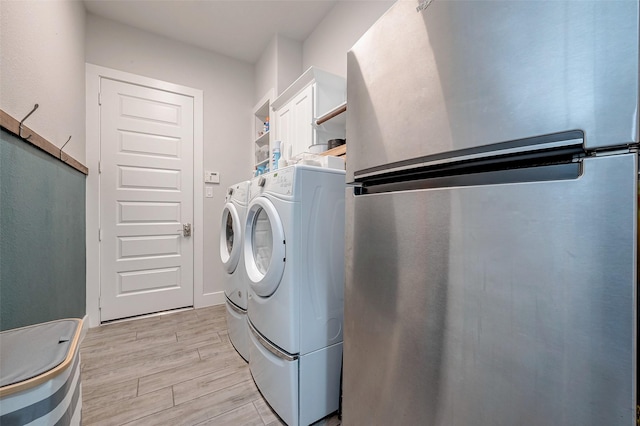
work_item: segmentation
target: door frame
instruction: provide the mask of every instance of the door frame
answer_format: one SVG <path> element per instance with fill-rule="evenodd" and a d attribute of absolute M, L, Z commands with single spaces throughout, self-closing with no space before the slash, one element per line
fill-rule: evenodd
<path fill-rule="evenodd" d="M 88 63 L 85 63 L 86 92 L 86 164 L 90 171 L 87 177 L 85 201 L 86 215 L 86 311 L 90 327 L 100 326 L 100 311 L 99 307 L 100 291 L 100 246 L 98 236 L 100 220 L 98 163 L 100 158 L 100 110 L 98 102 L 98 95 L 100 88 L 100 78 L 105 78 L 161 90 L 172 92 L 193 98 L 194 106 L 193 184 L 193 272 L 194 307 L 208 306 L 203 284 L 203 257 L 204 245 L 203 196 L 204 192 L 203 169 L 203 90 L 192 88 Z"/>

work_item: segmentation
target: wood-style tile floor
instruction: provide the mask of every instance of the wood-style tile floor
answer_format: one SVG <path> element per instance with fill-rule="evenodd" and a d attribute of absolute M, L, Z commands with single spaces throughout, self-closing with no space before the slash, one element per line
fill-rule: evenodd
<path fill-rule="evenodd" d="M 231 344 L 228 337 L 224 305 L 166 314 L 159 316 L 111 324 L 89 330 L 81 346 L 82 374 L 82 425 L 280 425 L 284 424 L 274 413 L 262 397 L 252 379 L 248 365 L 237 353 Z M 322 420 L 315 425 L 337 426 L 341 423 L 334 414 Z"/>

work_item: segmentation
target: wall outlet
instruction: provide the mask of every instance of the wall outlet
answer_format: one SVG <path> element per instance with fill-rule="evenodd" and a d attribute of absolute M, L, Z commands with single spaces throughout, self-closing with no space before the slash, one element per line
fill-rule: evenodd
<path fill-rule="evenodd" d="M 207 183 L 220 183 L 220 175 L 218 172 L 210 171 L 205 171 L 204 176 L 204 182 Z"/>
<path fill-rule="evenodd" d="M 213 187 L 209 186 L 207 186 L 205 190 L 205 197 L 208 198 L 213 198 Z"/>

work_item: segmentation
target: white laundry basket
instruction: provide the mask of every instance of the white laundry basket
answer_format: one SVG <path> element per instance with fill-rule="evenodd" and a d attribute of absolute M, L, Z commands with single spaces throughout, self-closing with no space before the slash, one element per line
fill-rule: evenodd
<path fill-rule="evenodd" d="M 31 424 L 36 425 L 81 425 L 81 388 L 79 343 L 83 320 L 75 319 L 65 319 L 6 331 L 0 333 L 0 424 L 3 426 Z"/>

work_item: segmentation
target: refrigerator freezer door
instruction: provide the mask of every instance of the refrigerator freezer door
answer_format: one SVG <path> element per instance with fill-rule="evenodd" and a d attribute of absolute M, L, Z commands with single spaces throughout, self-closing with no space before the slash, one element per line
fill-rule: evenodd
<path fill-rule="evenodd" d="M 636 227 L 637 155 L 630 154 L 584 159 L 582 175 L 578 179 L 426 189 L 347 197 L 347 223 L 344 358 L 344 423 L 356 425 L 410 424 L 415 425 L 630 425 L 634 423 L 636 386 Z"/>
<path fill-rule="evenodd" d="M 407 0 L 397 2 L 354 46 L 348 55 L 348 104 L 347 125 L 349 152 L 346 181 L 351 182 L 356 171 L 400 161 L 462 149 L 576 130 L 584 131 L 586 149 L 592 149 L 638 142 L 638 106 L 639 16 L 637 0 L 607 1 L 460 1 L 436 0 L 417 12 L 418 1 Z"/>

